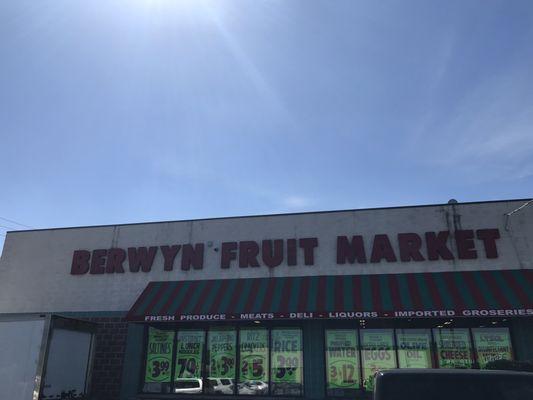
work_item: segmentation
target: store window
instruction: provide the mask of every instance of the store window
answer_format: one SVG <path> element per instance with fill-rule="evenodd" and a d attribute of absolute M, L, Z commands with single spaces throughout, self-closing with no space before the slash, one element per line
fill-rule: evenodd
<path fill-rule="evenodd" d="M 144 383 L 144 392 L 169 392 L 171 384 L 172 356 L 174 337 L 174 331 L 161 330 L 150 327 L 148 333 L 148 339 L 146 357 Z"/>
<path fill-rule="evenodd" d="M 289 328 L 287 329 L 272 329 L 271 334 L 271 340 L 272 344 L 271 349 L 271 395 L 294 396 L 301 396 L 303 393 L 303 356 L 302 333 L 301 329 L 295 328 Z"/>
<path fill-rule="evenodd" d="M 235 329 L 218 329 L 208 331 L 208 342 L 207 349 L 208 353 L 207 375 L 205 392 L 209 394 L 234 394 L 235 369 L 236 357 L 236 344 L 237 334 Z"/>
<path fill-rule="evenodd" d="M 471 345 L 469 329 L 463 328 L 459 328 L 455 329 L 434 329 L 433 332 L 437 350 L 438 368 L 472 368 L 473 364 L 473 355 Z"/>
<path fill-rule="evenodd" d="M 429 329 L 397 329 L 396 331 L 397 349 L 399 368 L 432 368 L 431 347 L 431 333 Z"/>
<path fill-rule="evenodd" d="M 325 346 L 327 386 L 327 392 L 328 396 L 354 397 L 357 389 L 361 389 L 358 337 L 356 330 L 342 329 L 328 329 L 325 335 Z"/>
<path fill-rule="evenodd" d="M 260 328 L 254 329 L 240 329 L 239 345 L 240 357 L 238 393 L 244 395 L 267 395 L 269 390 L 268 383 L 269 359 L 268 330 Z"/>
<path fill-rule="evenodd" d="M 169 393 L 189 395 L 198 394 L 260 396 L 303 396 L 303 344 L 302 329 L 293 327 L 267 329 L 260 326 L 238 327 L 212 327 L 208 329 L 159 329 L 147 326 L 142 393 Z M 373 391 L 375 374 L 379 371 L 392 368 L 473 368 L 475 359 L 481 368 L 486 368 L 490 362 L 504 359 L 512 360 L 513 354 L 509 329 L 505 327 L 487 328 L 462 328 L 416 329 L 325 329 L 325 360 L 327 397 L 355 398 L 360 389 Z"/>
<path fill-rule="evenodd" d="M 301 396 L 303 392 L 303 353 L 302 330 L 298 328 L 274 329 L 253 326 L 240 328 L 232 327 L 213 327 L 206 329 L 176 329 L 162 330 L 147 326 L 144 379 L 141 391 L 147 393 L 194 395 L 199 394 L 217 395 L 276 396 Z"/>
<path fill-rule="evenodd" d="M 375 376 L 379 371 L 393 368 L 397 368 L 394 347 L 394 337 L 392 329 L 367 329 L 360 331 L 361 335 L 361 347 L 363 374 L 363 386 L 365 390 L 372 391 L 374 387 L 374 382 Z"/>
<path fill-rule="evenodd" d="M 511 341 L 509 330 L 510 329 L 502 327 L 503 328 L 476 328 L 472 329 L 477 360 L 480 368 L 486 368 L 488 363 L 499 360 L 513 360 Z"/>

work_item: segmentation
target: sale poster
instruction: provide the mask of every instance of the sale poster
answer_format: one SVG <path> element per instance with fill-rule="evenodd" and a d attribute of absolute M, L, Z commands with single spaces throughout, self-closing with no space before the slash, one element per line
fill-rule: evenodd
<path fill-rule="evenodd" d="M 176 366 L 175 374 L 176 379 L 187 378 L 201 378 L 201 369 L 203 354 L 203 345 L 205 336 L 205 332 L 201 330 L 183 330 L 178 332 L 177 337 Z"/>
<path fill-rule="evenodd" d="M 474 328 L 472 330 L 477 357 L 480 368 L 485 368 L 489 362 L 503 359 L 510 360 L 512 359 L 512 351 L 510 335 L 508 328 Z"/>
<path fill-rule="evenodd" d="M 359 356 L 357 334 L 356 330 L 340 329 L 326 331 L 326 357 L 327 379 L 328 389 L 357 389 L 360 387 L 359 376 Z"/>
<path fill-rule="evenodd" d="M 326 330 L 326 355 L 327 383 L 328 389 L 357 389 L 360 387 L 359 376 L 359 364 L 358 341 L 357 332 L 354 330 L 338 329 L 340 330 Z"/>
<path fill-rule="evenodd" d="M 302 344 L 302 335 L 300 329 L 272 329 L 272 368 L 271 381 L 274 383 L 281 383 L 302 384 L 303 353 Z"/>
<path fill-rule="evenodd" d="M 473 363 L 469 332 L 468 329 L 457 328 L 459 329 L 434 329 L 434 334 L 437 350 L 437 356 L 440 368 L 471 368 Z"/>
<path fill-rule="evenodd" d="M 374 382 L 375 376 L 379 371 L 387 369 L 396 368 L 396 361 L 394 351 L 393 329 L 369 329 L 367 330 L 361 330 L 361 342 L 363 373 L 363 385 L 366 391 L 372 391 L 374 387 Z"/>
<path fill-rule="evenodd" d="M 404 329 L 404 330 L 399 329 L 396 331 L 398 348 L 397 350 L 400 368 L 431 368 L 432 364 L 431 359 L 430 332 L 429 330 Z"/>
<path fill-rule="evenodd" d="M 266 329 L 242 329 L 240 332 L 240 381 L 250 381 L 255 380 L 265 382 L 267 382 L 267 373 L 269 369 L 268 362 L 268 333 Z"/>
<path fill-rule="evenodd" d="M 172 367 L 172 353 L 174 337 L 174 331 L 159 330 L 151 327 L 149 328 L 148 339 L 145 378 L 145 383 L 166 383 L 170 382 Z"/>
<path fill-rule="evenodd" d="M 222 378 L 235 378 L 236 344 L 236 330 L 225 329 L 223 330 L 212 330 L 208 332 L 209 377 Z"/>

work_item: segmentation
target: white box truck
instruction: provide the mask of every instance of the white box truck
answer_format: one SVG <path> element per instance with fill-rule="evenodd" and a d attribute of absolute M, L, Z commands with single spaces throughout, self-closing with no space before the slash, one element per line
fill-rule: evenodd
<path fill-rule="evenodd" d="M 2 398 L 13 400 L 57 400 L 88 399 L 90 389 L 90 374 L 95 343 L 95 325 L 89 322 L 45 314 L 39 315 L 0 315 L 0 388 L 2 388 Z"/>

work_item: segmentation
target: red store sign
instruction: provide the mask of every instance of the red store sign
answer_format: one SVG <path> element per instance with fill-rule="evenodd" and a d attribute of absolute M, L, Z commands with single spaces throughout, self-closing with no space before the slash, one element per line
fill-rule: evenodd
<path fill-rule="evenodd" d="M 493 259 L 498 257 L 497 241 L 500 237 L 499 229 L 480 229 L 432 232 L 425 232 L 422 236 L 416 233 L 376 234 L 371 239 L 365 238 L 361 235 L 347 236 L 336 236 L 336 260 L 330 260 L 339 264 L 360 264 L 390 262 L 414 262 L 448 260 L 467 260 L 481 258 Z M 100 249 L 91 250 L 81 249 L 73 251 L 71 275 L 97 274 L 151 272 L 156 255 L 160 253 L 163 258 L 163 270 L 168 272 L 178 267 L 182 270 L 203 270 L 206 246 L 203 242 L 193 244 L 167 244 L 158 246 Z M 315 237 L 308 238 L 272 239 L 259 241 L 232 241 L 224 242 L 212 249 L 219 254 L 219 266 L 223 270 L 238 266 L 240 268 L 253 268 L 260 267 L 275 268 L 285 262 L 289 266 L 305 265 L 310 266 L 315 264 L 315 254 L 319 249 L 319 240 Z M 393 241 L 398 245 L 394 248 Z"/>

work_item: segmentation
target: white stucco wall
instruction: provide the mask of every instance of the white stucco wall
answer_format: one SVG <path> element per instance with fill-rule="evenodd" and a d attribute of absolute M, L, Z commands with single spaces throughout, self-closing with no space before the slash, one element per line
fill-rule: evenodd
<path fill-rule="evenodd" d="M 233 218 L 161 223 L 11 232 L 7 235 L 0 265 L 0 313 L 83 311 L 127 311 L 149 281 L 171 280 L 246 278 L 250 277 L 429 272 L 457 270 L 504 269 L 533 268 L 533 205 L 525 207 L 508 218 L 504 215 L 523 205 L 524 200 L 465 204 L 383 209 Z M 355 264 L 336 265 L 336 240 L 338 235 L 364 235 L 368 259 L 370 255 L 373 235 L 387 233 L 398 256 L 396 234 L 404 232 L 414 232 L 423 236 L 424 232 L 456 229 L 481 229 L 498 228 L 501 236 L 497 243 L 499 258 L 487 259 L 484 254 L 482 241 L 475 239 L 479 258 L 472 260 L 435 261 Z M 86 250 L 195 243 L 205 242 L 204 268 L 200 270 L 181 271 L 177 257 L 173 271 L 163 271 L 163 255 L 158 251 L 151 272 L 130 273 L 125 262 L 126 272 L 122 274 L 70 275 L 73 252 L 80 249 Z M 315 262 L 313 266 L 305 266 L 300 253 L 298 266 L 287 266 L 285 262 L 278 267 L 239 268 L 235 261 L 228 270 L 220 269 L 220 251 L 214 251 L 225 241 L 303 238 L 317 237 L 320 245 L 315 251 Z M 455 245 L 451 240 L 448 245 L 455 253 Z"/>

